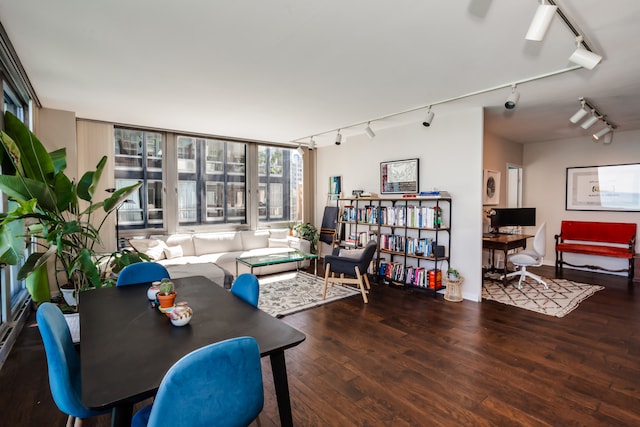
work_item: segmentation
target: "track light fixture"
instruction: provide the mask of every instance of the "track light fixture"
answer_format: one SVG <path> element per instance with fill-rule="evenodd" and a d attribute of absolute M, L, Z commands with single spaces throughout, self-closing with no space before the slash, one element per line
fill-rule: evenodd
<path fill-rule="evenodd" d="M 310 138 L 309 146 L 309 150 L 311 151 L 315 149 L 315 143 L 314 138 L 312 135 Z"/>
<path fill-rule="evenodd" d="M 591 70 L 602 61 L 602 56 L 584 48 L 582 43 L 584 38 L 580 35 L 576 37 L 576 49 L 569 58 L 569 62 L 570 61 L 583 67 L 587 69 Z"/>
<path fill-rule="evenodd" d="M 600 140 L 602 137 L 611 132 L 611 130 L 612 130 L 610 126 L 606 121 L 605 123 L 605 127 L 599 131 L 593 134 L 593 138 L 596 140 Z"/>
<path fill-rule="evenodd" d="M 304 156 L 304 151 L 300 144 L 299 144 L 296 150 L 297 152 L 300 156 Z"/>
<path fill-rule="evenodd" d="M 606 133 L 604 137 L 603 144 L 610 144 L 612 141 L 613 135 L 613 131 Z"/>
<path fill-rule="evenodd" d="M 367 135 L 370 139 L 374 139 L 376 135 L 373 130 L 372 130 L 370 126 L 370 122 L 368 122 L 366 127 L 365 130 L 365 131 Z"/>
<path fill-rule="evenodd" d="M 598 121 L 598 120 L 602 117 L 597 115 L 595 109 L 591 109 L 591 116 L 584 121 L 581 125 L 581 126 L 584 130 L 588 129 Z"/>
<path fill-rule="evenodd" d="M 581 108 L 568 120 L 572 123 L 577 123 L 585 117 L 589 112 L 589 111 L 585 106 L 586 102 L 584 98 L 580 98 L 581 104 Z"/>
<path fill-rule="evenodd" d="M 342 140 L 342 136 L 340 132 L 338 129 L 335 141 L 335 145 L 341 145 Z"/>
<path fill-rule="evenodd" d="M 434 112 L 431 111 L 431 106 L 429 106 L 428 109 L 426 117 L 422 124 L 424 125 L 422 126 L 428 127 L 430 126 L 432 121 L 434 117 Z"/>
<path fill-rule="evenodd" d="M 535 41 L 542 41 L 546 34 L 558 7 L 555 5 L 549 5 L 543 0 L 541 0 L 528 30 L 524 39 Z"/>
<path fill-rule="evenodd" d="M 516 90 L 517 85 L 515 84 L 513 85 L 512 86 L 512 91 L 505 103 L 505 108 L 508 109 L 514 109 L 519 99 L 520 95 Z"/>

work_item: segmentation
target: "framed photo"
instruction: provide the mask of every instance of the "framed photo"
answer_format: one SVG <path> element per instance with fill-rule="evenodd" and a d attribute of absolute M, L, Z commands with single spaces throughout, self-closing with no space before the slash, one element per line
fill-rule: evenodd
<path fill-rule="evenodd" d="M 500 200 L 500 172 L 492 170 L 484 170 L 483 187 L 483 205 L 498 205 Z"/>
<path fill-rule="evenodd" d="M 636 212 L 640 211 L 640 163 L 628 164 L 580 167 L 570 167 L 566 169 L 566 210 L 603 211 L 623 211 Z"/>
<path fill-rule="evenodd" d="M 380 185 L 381 193 L 385 194 L 402 193 L 417 193 L 419 190 L 419 158 L 384 162 L 380 162 Z"/>
<path fill-rule="evenodd" d="M 329 190 L 328 192 L 329 200 L 338 200 L 342 192 L 341 177 L 342 176 L 332 176 L 330 177 L 329 178 Z"/>

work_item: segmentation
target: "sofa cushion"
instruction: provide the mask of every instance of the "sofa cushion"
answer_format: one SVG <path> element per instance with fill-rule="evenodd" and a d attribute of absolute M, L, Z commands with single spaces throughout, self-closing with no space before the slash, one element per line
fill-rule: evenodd
<path fill-rule="evenodd" d="M 167 259 L 171 259 L 181 257 L 183 256 L 183 250 L 181 246 L 177 245 L 175 246 L 168 246 L 164 248 L 164 252 L 165 256 Z"/>
<path fill-rule="evenodd" d="M 268 247 L 271 248 L 288 248 L 289 246 L 289 240 L 286 238 L 282 239 L 274 238 L 269 238 L 268 241 Z"/>
<path fill-rule="evenodd" d="M 149 256 L 152 260 L 157 261 L 165 258 L 164 250 L 167 246 L 164 241 L 155 239 L 130 239 L 129 243 L 137 252 L 144 253 Z"/>
<path fill-rule="evenodd" d="M 167 246 L 176 246 L 178 245 L 182 247 L 183 252 L 183 256 L 191 256 L 196 255 L 194 248 L 194 244 L 192 240 L 192 235 L 188 234 L 175 234 L 177 235 L 172 235 L 167 238 L 165 242 L 166 242 Z"/>
<path fill-rule="evenodd" d="M 238 233 L 241 235 L 242 241 L 242 250 L 249 250 L 257 248 L 264 248 L 268 246 L 268 241 L 270 234 L 268 230 L 257 230 L 253 231 L 242 231 Z"/>
<path fill-rule="evenodd" d="M 270 231 L 270 236 L 271 238 L 282 239 L 286 239 L 289 234 L 290 234 L 288 229 L 273 229 L 271 230 Z"/>
<path fill-rule="evenodd" d="M 195 247 L 195 255 L 202 255 L 223 252 L 243 251 L 242 239 L 239 233 L 235 232 L 221 232 L 219 233 L 201 233 L 193 235 L 193 243 Z"/>

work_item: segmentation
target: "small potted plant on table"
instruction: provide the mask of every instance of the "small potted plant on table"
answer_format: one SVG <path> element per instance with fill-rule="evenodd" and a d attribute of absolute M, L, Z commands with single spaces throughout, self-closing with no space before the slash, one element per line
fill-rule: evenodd
<path fill-rule="evenodd" d="M 157 298 L 161 309 L 166 309 L 174 306 L 174 302 L 176 297 L 176 293 L 174 288 L 174 284 L 171 280 L 167 278 L 162 278 L 160 285 L 160 289 L 157 294 Z"/>

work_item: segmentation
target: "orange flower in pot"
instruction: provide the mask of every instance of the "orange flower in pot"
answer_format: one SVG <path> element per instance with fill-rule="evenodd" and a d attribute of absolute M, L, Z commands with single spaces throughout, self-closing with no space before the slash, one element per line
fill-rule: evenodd
<path fill-rule="evenodd" d="M 170 279 L 164 278 L 161 282 L 159 291 L 157 294 L 157 298 L 161 308 L 166 308 L 173 307 L 176 296 L 173 283 Z"/>

